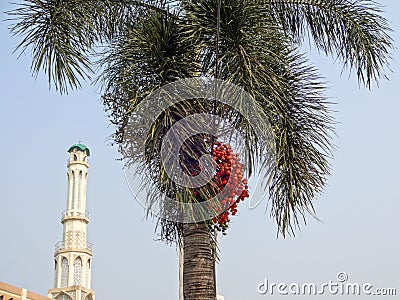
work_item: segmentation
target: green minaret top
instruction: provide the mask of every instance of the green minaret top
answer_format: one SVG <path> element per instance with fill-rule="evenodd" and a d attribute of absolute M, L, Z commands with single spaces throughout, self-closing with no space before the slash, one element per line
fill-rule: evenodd
<path fill-rule="evenodd" d="M 90 151 L 88 147 L 80 143 L 79 143 L 72 145 L 68 150 L 69 154 L 72 150 L 77 149 L 78 149 L 84 152 L 86 152 L 87 155 L 90 156 Z"/>

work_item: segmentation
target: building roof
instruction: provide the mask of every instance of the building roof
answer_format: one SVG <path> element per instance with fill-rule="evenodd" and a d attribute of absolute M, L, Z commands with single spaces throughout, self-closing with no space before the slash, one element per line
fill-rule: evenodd
<path fill-rule="evenodd" d="M 78 143 L 73 145 L 68 149 L 68 151 L 69 153 L 75 149 L 78 149 L 84 152 L 86 152 L 87 155 L 90 156 L 90 151 L 88 147 L 80 143 Z"/>
<path fill-rule="evenodd" d="M 30 291 L 22 288 L 16 287 L 12 285 L 2 282 L 0 282 L 0 297 L 2 300 L 4 296 L 5 299 L 16 299 L 37 300 L 51 300 L 51 299 L 47 297 Z"/>

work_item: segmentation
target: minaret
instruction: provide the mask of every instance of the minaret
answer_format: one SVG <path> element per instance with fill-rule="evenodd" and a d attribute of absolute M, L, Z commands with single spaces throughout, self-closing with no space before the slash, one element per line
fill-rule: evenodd
<path fill-rule="evenodd" d="M 54 287 L 48 291 L 49 298 L 60 300 L 95 300 L 94 291 L 90 290 L 91 284 L 91 273 L 92 245 L 86 239 L 86 228 L 89 221 L 89 215 L 86 209 L 86 193 L 88 170 L 89 165 L 87 159 L 90 154 L 89 149 L 84 145 L 79 143 L 72 146 L 68 149 L 69 157 L 67 168 L 68 185 L 66 209 L 62 212 L 61 222 L 63 225 L 63 239 L 56 244 L 54 256 L 55 262 Z"/>

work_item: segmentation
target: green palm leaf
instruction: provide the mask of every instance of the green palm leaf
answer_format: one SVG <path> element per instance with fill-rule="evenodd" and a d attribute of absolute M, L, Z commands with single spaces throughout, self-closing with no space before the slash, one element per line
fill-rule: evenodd
<path fill-rule="evenodd" d="M 338 57 L 345 67 L 354 68 L 360 82 L 370 87 L 372 81 L 378 81 L 381 77 L 385 77 L 384 69 L 390 58 L 389 52 L 392 48 L 392 40 L 387 33 L 391 31 L 385 18 L 379 15 L 382 11 L 380 6 L 376 2 L 359 0 L 352 1 L 346 0 L 331 0 L 327 1 L 315 0 L 308 1 L 286 0 L 267 0 L 262 2 L 289 36 L 293 38 L 295 42 L 302 42 L 306 36 L 310 37 L 314 42 L 317 48 L 327 54 L 331 54 Z"/>

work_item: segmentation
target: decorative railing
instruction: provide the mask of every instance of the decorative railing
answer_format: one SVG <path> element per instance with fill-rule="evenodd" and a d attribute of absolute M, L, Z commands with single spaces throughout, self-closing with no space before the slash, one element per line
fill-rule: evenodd
<path fill-rule="evenodd" d="M 85 218 L 89 219 L 89 212 L 85 210 L 85 213 L 73 210 L 65 210 L 60 214 L 62 215 L 61 219 L 64 219 L 66 217 L 74 217 L 72 216 L 87 217 Z"/>
<path fill-rule="evenodd" d="M 85 247 L 82 249 L 80 247 L 66 246 L 64 242 L 63 241 L 59 241 L 55 246 L 55 251 L 58 252 L 58 251 L 72 249 L 85 250 L 87 251 L 92 252 L 92 247 L 93 247 L 92 243 L 88 242 L 86 242 L 86 247 Z"/>

